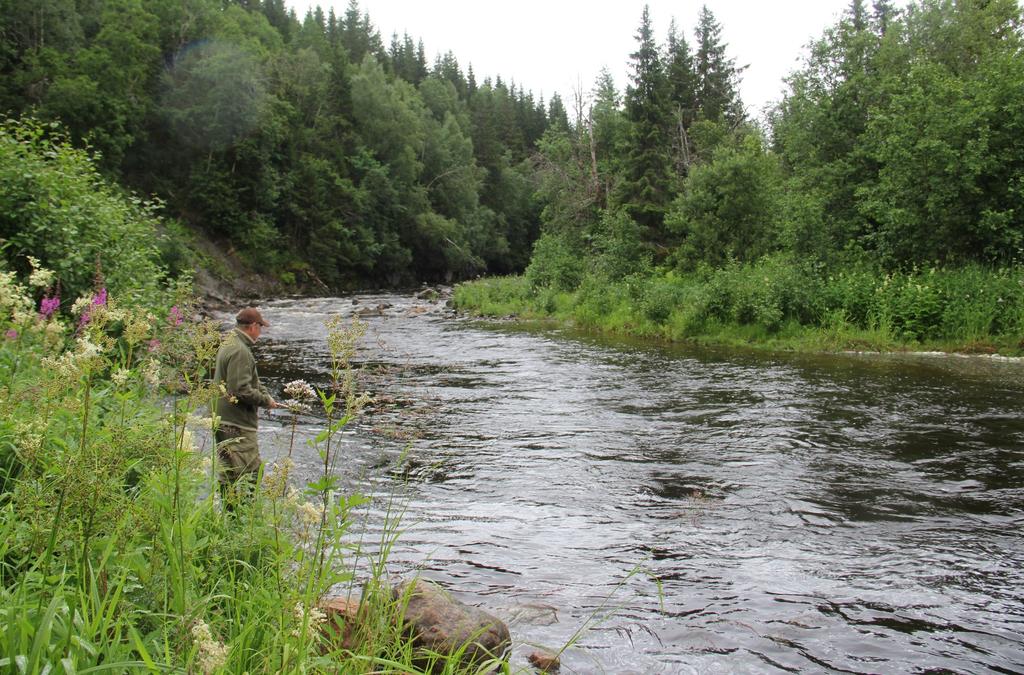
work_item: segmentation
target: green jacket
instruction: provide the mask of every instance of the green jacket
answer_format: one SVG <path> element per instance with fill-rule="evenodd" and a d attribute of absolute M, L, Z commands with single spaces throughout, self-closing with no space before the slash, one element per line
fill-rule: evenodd
<path fill-rule="evenodd" d="M 267 389 L 261 384 L 252 350 L 253 341 L 245 334 L 236 328 L 226 336 L 217 353 L 215 366 L 214 379 L 215 384 L 223 383 L 228 396 L 219 396 L 216 405 L 216 414 L 221 418 L 220 423 L 248 430 L 256 430 L 258 423 L 258 406 L 269 407 L 272 398 Z"/>

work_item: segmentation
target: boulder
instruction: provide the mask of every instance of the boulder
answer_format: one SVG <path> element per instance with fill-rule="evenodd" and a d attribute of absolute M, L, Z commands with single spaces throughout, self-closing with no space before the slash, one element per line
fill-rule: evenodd
<path fill-rule="evenodd" d="M 329 597 L 319 601 L 319 609 L 324 612 L 326 619 L 322 629 L 327 637 L 346 649 L 353 649 L 356 643 L 355 635 L 360 623 L 360 605 L 358 601 L 343 597 Z"/>
<path fill-rule="evenodd" d="M 465 664 L 479 663 L 491 658 L 501 658 L 511 642 L 509 629 L 500 619 L 478 608 L 469 606 L 457 600 L 438 584 L 422 579 L 399 584 L 393 590 L 396 600 L 408 599 L 404 615 L 405 626 L 417 648 L 443 655 L 450 656 L 461 653 L 460 663 Z"/>

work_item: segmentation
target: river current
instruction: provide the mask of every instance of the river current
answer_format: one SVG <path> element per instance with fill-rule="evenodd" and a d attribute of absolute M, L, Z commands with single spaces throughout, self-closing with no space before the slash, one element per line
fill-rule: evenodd
<path fill-rule="evenodd" d="M 270 325 L 257 347 L 262 377 L 279 399 L 284 382 L 300 377 L 324 387 L 328 361 L 324 318 L 374 309 L 354 363 L 361 368 L 359 385 L 377 399 L 345 434 L 339 471 L 346 489 L 374 497 L 352 534 L 373 547 L 392 508 L 402 509 L 399 537 L 387 560 L 395 580 L 417 574 L 445 585 L 458 599 L 496 614 L 511 626 L 514 669 L 528 669 L 526 655 L 540 646 L 555 650 L 572 641 L 562 656 L 562 673 L 1024 672 L 1024 364 L 996 359 L 922 356 L 768 354 L 663 346 L 454 317 L 439 303 L 393 294 L 273 300 L 261 306 Z M 288 449 L 289 417 L 276 412 L 261 423 L 261 451 L 269 464 Z M 320 458 L 300 441 L 295 448 L 300 478 L 313 479 Z M 300 418 L 300 439 L 322 429 L 322 419 Z"/>

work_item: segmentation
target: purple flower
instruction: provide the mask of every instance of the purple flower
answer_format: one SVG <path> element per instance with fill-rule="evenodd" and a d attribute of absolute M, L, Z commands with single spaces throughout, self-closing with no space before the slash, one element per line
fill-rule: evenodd
<path fill-rule="evenodd" d="M 99 290 L 93 297 L 92 304 L 95 306 L 105 305 L 107 302 L 107 289 L 104 287 Z"/>
<path fill-rule="evenodd" d="M 14 329 L 10 329 L 5 332 L 5 337 L 9 340 L 15 340 L 18 336 L 18 332 Z"/>
<path fill-rule="evenodd" d="M 176 304 L 175 306 L 171 306 L 168 317 L 168 322 L 175 326 L 180 325 L 183 321 L 183 314 Z"/>
<path fill-rule="evenodd" d="M 59 307 L 60 303 L 60 298 L 56 296 L 52 297 L 45 297 L 41 299 L 39 312 L 40 316 L 43 320 L 49 319 L 56 311 Z"/>

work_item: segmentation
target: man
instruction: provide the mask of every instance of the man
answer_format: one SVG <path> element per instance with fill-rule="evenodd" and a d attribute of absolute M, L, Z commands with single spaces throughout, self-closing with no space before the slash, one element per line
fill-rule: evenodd
<path fill-rule="evenodd" d="M 275 408 L 280 407 L 260 381 L 252 348 L 261 335 L 263 328 L 269 326 L 257 309 L 248 306 L 237 314 L 235 327 L 225 338 L 218 351 L 215 364 L 214 383 L 223 386 L 224 393 L 217 398 L 216 413 L 221 419 L 215 435 L 218 450 L 220 491 L 226 508 L 231 511 L 239 498 L 250 496 L 257 484 L 262 464 L 257 443 L 258 407 Z"/>

